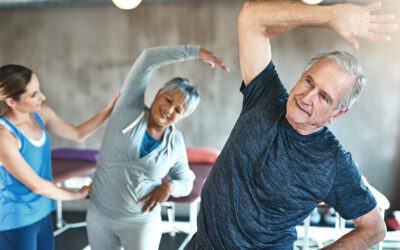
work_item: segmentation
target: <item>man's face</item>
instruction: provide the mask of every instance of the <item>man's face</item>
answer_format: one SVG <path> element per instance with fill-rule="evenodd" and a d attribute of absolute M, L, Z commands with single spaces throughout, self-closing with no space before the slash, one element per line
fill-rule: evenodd
<path fill-rule="evenodd" d="M 322 60 L 311 67 L 308 71 L 304 72 L 300 79 L 291 91 L 287 104 L 287 111 L 286 118 L 293 128 L 301 134 L 306 135 L 317 131 L 327 123 L 332 122 L 347 111 L 347 109 L 337 110 L 336 108 L 341 100 L 352 87 L 355 79 L 352 75 L 339 68 L 336 64 L 328 60 Z"/>

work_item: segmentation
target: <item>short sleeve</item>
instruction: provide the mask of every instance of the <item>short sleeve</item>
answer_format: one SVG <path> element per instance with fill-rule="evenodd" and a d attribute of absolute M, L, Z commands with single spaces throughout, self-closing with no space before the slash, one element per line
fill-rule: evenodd
<path fill-rule="evenodd" d="M 357 167 L 357 164 L 353 161 L 350 153 L 346 152 L 338 161 L 337 170 L 335 180 L 331 191 L 324 201 L 331 206 L 345 219 L 355 219 L 369 212 L 376 207 L 377 204 L 375 199 L 362 180 L 361 175 Z"/>
<path fill-rule="evenodd" d="M 242 108 L 242 113 L 247 111 L 259 104 L 263 104 L 277 102 L 286 103 L 288 95 L 287 91 L 283 85 L 275 69 L 275 66 L 272 61 L 271 61 L 265 69 L 258 75 L 246 86 L 242 83 L 240 90 L 244 96 Z"/>

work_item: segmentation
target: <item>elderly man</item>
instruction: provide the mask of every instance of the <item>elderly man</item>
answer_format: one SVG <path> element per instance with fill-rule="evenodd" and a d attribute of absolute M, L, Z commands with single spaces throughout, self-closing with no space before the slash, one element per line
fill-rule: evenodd
<path fill-rule="evenodd" d="M 391 39 L 386 33 L 396 29 L 393 15 L 374 15 L 370 13 L 380 8 L 380 3 L 363 6 L 344 4 L 328 6 L 310 6 L 298 2 L 274 1 L 252 1 L 245 3 L 239 17 L 238 27 L 239 35 L 240 63 L 243 80 L 241 91 L 244 96 L 242 111 L 229 138 L 204 186 L 198 224 L 198 231 L 188 245 L 188 249 L 293 249 L 293 243 L 296 239 L 295 225 L 303 221 L 318 203 L 324 202 L 334 207 L 343 217 L 354 221 L 356 227 L 326 249 L 365 249 L 383 239 L 386 231 L 375 200 L 362 181 L 355 162 L 325 125 L 345 114 L 360 93 L 365 83 L 361 68 L 354 57 L 346 52 L 336 52 L 321 54 L 312 60 L 289 95 L 280 80 L 271 59 L 270 37 L 300 26 L 317 26 L 331 28 L 358 49 L 358 38 L 374 41 L 386 41 Z"/>

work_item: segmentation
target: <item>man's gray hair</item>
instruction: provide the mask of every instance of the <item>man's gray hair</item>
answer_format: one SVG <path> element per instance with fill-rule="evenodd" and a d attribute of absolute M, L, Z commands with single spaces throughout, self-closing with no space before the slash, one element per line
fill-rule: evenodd
<path fill-rule="evenodd" d="M 315 64 L 323 60 L 329 60 L 334 63 L 338 66 L 343 70 L 352 75 L 355 79 L 354 83 L 351 90 L 347 92 L 338 105 L 336 109 L 338 110 L 346 108 L 350 109 L 350 108 L 360 95 L 366 84 L 366 78 L 364 77 L 362 68 L 358 61 L 354 56 L 349 53 L 345 51 L 332 51 L 334 52 L 322 53 L 318 54 L 316 57 L 312 58 L 307 66 L 304 71 L 305 72 L 311 68 Z"/>
<path fill-rule="evenodd" d="M 200 101 L 200 95 L 198 89 L 192 85 L 192 83 L 189 79 L 180 77 L 175 77 L 164 84 L 164 86 L 160 89 L 160 93 L 168 92 L 172 92 L 178 90 L 182 93 L 184 99 L 185 105 L 185 110 L 183 116 L 184 117 L 188 116 L 189 115 L 194 112 L 198 105 Z"/>

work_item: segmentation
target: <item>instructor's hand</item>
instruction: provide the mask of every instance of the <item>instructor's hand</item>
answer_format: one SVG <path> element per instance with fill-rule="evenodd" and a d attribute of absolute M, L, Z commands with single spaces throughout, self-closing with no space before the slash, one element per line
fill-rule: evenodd
<path fill-rule="evenodd" d="M 372 15 L 371 13 L 381 8 L 381 2 L 375 2 L 365 6 L 360 6 L 352 4 L 341 4 L 335 5 L 329 22 L 329 27 L 335 31 L 354 47 L 357 50 L 359 47 L 358 37 L 366 40 L 375 42 L 391 40 L 391 36 L 387 34 L 397 29 L 398 25 L 394 23 L 395 16 L 391 14 L 381 15 Z"/>
<path fill-rule="evenodd" d="M 143 208 L 143 212 L 147 212 L 151 211 L 159 204 L 167 200 L 169 197 L 173 188 L 173 184 L 169 182 L 164 182 L 151 193 L 139 201 L 140 204 L 145 204 Z"/>
<path fill-rule="evenodd" d="M 105 108 L 107 110 L 111 113 L 112 109 L 114 108 L 115 104 L 120 96 L 122 94 L 119 92 L 117 92 L 113 97 L 107 104 Z"/>
<path fill-rule="evenodd" d="M 87 198 L 91 190 L 92 186 L 90 184 L 89 186 L 85 185 L 86 186 L 82 186 L 79 191 L 78 194 L 79 198 L 82 199 Z"/>

